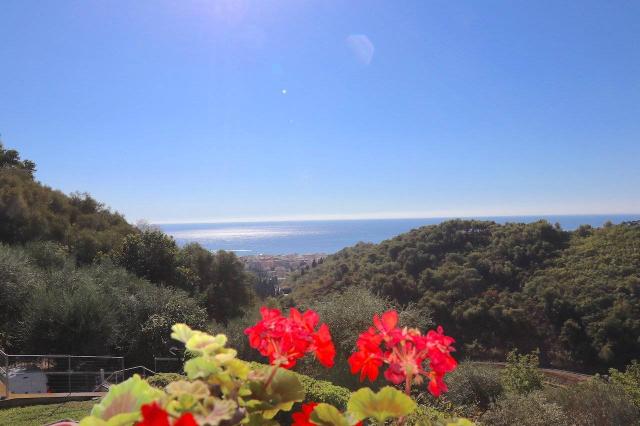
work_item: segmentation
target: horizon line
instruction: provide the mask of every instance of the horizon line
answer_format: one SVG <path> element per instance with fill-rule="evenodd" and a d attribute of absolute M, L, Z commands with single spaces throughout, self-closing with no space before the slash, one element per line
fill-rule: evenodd
<path fill-rule="evenodd" d="M 480 214 L 465 214 L 461 215 L 451 214 L 394 214 L 379 214 L 329 215 L 311 215 L 248 217 L 224 218 L 209 218 L 185 220 L 159 220 L 149 221 L 141 219 L 133 223 L 147 223 L 151 225 L 190 224 L 214 224 L 237 223 L 294 222 L 333 221 L 381 220 L 439 219 L 478 219 L 497 218 L 520 217 L 538 217 L 542 218 L 554 216 L 640 216 L 640 212 L 636 213 L 624 212 L 616 212 L 560 213 L 507 213 L 493 214 L 485 212 Z"/>

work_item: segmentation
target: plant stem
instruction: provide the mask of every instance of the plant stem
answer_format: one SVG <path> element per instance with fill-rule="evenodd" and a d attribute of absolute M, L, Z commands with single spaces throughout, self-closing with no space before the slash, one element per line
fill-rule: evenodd
<path fill-rule="evenodd" d="M 411 378 L 413 377 L 407 374 L 406 376 L 405 383 L 405 394 L 409 396 L 410 396 L 411 390 Z M 406 417 L 402 416 L 404 417 L 400 417 L 397 424 L 398 426 L 402 426 L 404 423 L 406 419 Z"/>
<path fill-rule="evenodd" d="M 269 388 L 268 387 L 272 381 L 276 374 L 279 367 L 278 365 L 274 365 L 269 376 L 268 377 L 265 383 L 265 388 Z"/>

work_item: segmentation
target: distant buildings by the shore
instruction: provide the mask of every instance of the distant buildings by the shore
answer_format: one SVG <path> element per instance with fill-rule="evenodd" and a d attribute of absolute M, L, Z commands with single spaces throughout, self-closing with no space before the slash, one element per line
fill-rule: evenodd
<path fill-rule="evenodd" d="M 297 272 L 303 273 L 307 270 L 314 267 L 318 264 L 322 263 L 327 254 L 315 253 L 313 254 L 297 254 L 275 255 L 259 255 L 243 256 L 239 258 L 244 264 L 246 269 L 260 276 L 265 276 L 271 278 L 276 278 L 279 284 L 283 282 L 290 274 Z"/>

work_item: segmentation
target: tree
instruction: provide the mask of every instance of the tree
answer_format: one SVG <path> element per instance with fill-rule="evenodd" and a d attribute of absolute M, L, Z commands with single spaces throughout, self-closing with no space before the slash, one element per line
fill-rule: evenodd
<path fill-rule="evenodd" d="M 161 284 L 174 285 L 179 281 L 176 273 L 178 258 L 178 248 L 173 238 L 158 230 L 148 230 L 126 236 L 119 247 L 113 252 L 112 257 L 115 263 L 123 267 L 129 271 L 154 283 Z"/>

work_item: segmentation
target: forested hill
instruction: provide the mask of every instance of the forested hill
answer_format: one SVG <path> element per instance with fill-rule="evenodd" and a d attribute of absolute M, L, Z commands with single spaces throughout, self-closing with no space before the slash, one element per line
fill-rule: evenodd
<path fill-rule="evenodd" d="M 365 286 L 375 293 L 395 300 L 403 304 L 414 303 L 431 311 L 435 321 L 459 341 L 460 355 L 474 358 L 503 359 L 505 352 L 515 347 L 525 351 L 540 349 L 543 363 L 559 367 L 600 372 L 609 366 L 621 367 L 640 356 L 640 222 L 593 228 L 585 225 L 572 232 L 565 231 L 544 221 L 528 224 L 497 224 L 491 221 L 453 220 L 437 225 L 420 228 L 378 244 L 359 244 L 330 256 L 321 264 L 303 274 L 291 278 L 295 301 L 315 298 L 353 286 Z"/>
<path fill-rule="evenodd" d="M 34 175 L 36 164 L 29 160 L 22 160 L 17 151 L 4 148 L 0 142 L 0 242 L 11 244 L 22 244 L 34 241 L 54 241 L 62 245 L 75 255 L 79 263 L 90 263 L 100 253 L 109 253 L 120 244 L 124 236 L 132 233 L 136 230 L 119 214 L 114 213 L 87 194 L 73 194 L 69 196 L 61 192 L 50 188 L 35 180 Z"/>
<path fill-rule="evenodd" d="M 14 353 L 114 354 L 126 356 L 129 363 L 147 363 L 155 356 L 171 354 L 170 326 L 181 321 L 199 329 L 214 321 L 224 323 L 242 314 L 246 306 L 252 302 L 252 279 L 244 270 L 243 265 L 233 253 L 220 251 L 215 254 L 194 243 L 179 248 L 171 236 L 150 227 L 139 229 L 127 223 L 123 216 L 112 211 L 86 194 L 67 195 L 44 185 L 35 179 L 36 163 L 20 158 L 19 153 L 0 144 L 0 349 Z"/>

